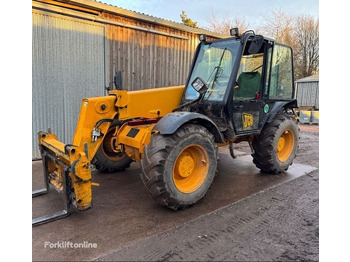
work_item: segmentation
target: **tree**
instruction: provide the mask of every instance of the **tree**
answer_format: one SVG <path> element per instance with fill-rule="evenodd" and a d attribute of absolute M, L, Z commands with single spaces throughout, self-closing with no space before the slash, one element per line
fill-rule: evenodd
<path fill-rule="evenodd" d="M 281 9 L 274 9 L 264 17 L 261 25 L 255 31 L 256 33 L 273 38 L 279 43 L 288 45 L 293 48 L 294 58 L 294 67 L 295 79 L 299 79 L 317 73 L 319 69 L 319 20 L 309 15 L 298 15 L 300 16 L 291 15 Z M 234 27 L 238 27 L 241 34 L 247 30 L 252 29 L 244 17 L 243 18 L 235 17 L 230 19 L 226 16 L 219 20 L 212 9 L 212 13 L 208 20 L 209 26 L 205 29 L 225 35 L 229 35 L 229 30 Z"/>
<path fill-rule="evenodd" d="M 237 17 L 231 18 L 231 19 L 226 16 L 219 20 L 213 10 L 212 11 L 211 15 L 207 21 L 209 25 L 209 26 L 206 27 L 206 29 L 214 32 L 226 35 L 230 35 L 230 29 L 236 27 L 239 29 L 240 33 L 242 33 L 248 30 L 250 26 L 249 24 L 244 17 L 242 18 Z"/>
<path fill-rule="evenodd" d="M 292 46 L 294 53 L 294 63 L 295 79 L 297 79 L 312 75 L 318 72 L 319 62 L 319 21 L 311 16 L 304 15 L 296 16 L 292 16 L 281 10 L 273 10 L 268 16 L 264 18 L 264 23 L 259 27 L 257 31 L 262 34 L 274 38 L 277 42 Z"/>
<path fill-rule="evenodd" d="M 296 45 L 295 50 L 295 62 L 296 74 L 298 78 L 309 76 L 318 72 L 319 66 L 319 20 L 315 19 L 311 16 L 302 15 L 298 17 L 296 21 L 295 36 Z"/>
<path fill-rule="evenodd" d="M 257 32 L 270 37 L 274 38 L 277 42 L 289 45 L 293 47 L 295 46 L 295 41 L 293 33 L 295 26 L 295 19 L 293 16 L 289 15 L 281 9 L 277 10 L 272 10 L 270 14 L 266 17 L 264 17 L 264 21 L 262 25 L 257 29 Z"/>
<path fill-rule="evenodd" d="M 184 24 L 188 26 L 197 28 L 198 26 L 197 27 L 197 22 L 194 22 L 190 17 L 189 19 L 185 11 L 183 9 L 182 12 L 180 15 L 183 25 Z"/>

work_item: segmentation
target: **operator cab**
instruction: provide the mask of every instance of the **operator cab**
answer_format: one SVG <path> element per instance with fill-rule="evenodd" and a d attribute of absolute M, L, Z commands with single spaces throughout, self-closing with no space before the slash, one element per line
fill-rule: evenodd
<path fill-rule="evenodd" d="M 201 49 L 197 50 L 197 58 L 192 70 L 191 76 L 187 85 L 184 100 L 193 100 L 198 98 L 199 94 L 190 84 L 198 77 L 204 81 L 208 87 L 207 92 L 203 98 L 204 101 L 215 101 L 219 102 L 223 101 L 233 69 L 238 53 L 240 45 L 239 39 L 225 39 L 212 42 L 205 42 L 200 45 Z"/>
<path fill-rule="evenodd" d="M 255 134 L 259 133 L 267 120 L 274 105 L 278 101 L 293 101 L 294 97 L 292 50 L 289 46 L 278 44 L 273 40 L 254 33 L 253 31 L 248 31 L 241 35 L 236 34 L 232 37 L 213 41 L 207 41 L 203 37 L 196 51 L 190 75 L 186 85 L 182 101 L 182 106 L 189 105 L 185 110 L 201 113 L 210 117 L 222 131 L 231 129 L 231 133 L 235 136 Z M 191 84 L 199 78 L 207 90 L 200 93 Z"/>

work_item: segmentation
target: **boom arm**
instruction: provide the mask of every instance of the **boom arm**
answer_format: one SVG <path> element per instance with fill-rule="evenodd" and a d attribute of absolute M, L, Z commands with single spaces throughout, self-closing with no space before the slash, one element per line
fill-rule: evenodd
<path fill-rule="evenodd" d="M 180 104 L 184 86 L 177 86 L 175 87 L 161 88 L 130 92 L 123 90 L 110 91 L 108 96 L 83 99 L 80 113 L 72 144 L 65 144 L 57 140 L 56 136 L 48 132 L 39 131 L 39 146 L 45 166 L 44 167 L 45 180 L 60 192 L 68 192 L 67 198 L 67 202 L 72 203 L 80 210 L 85 210 L 91 207 L 91 162 L 102 142 L 110 126 L 113 121 L 123 121 L 126 123 L 131 120 L 142 118 L 154 118 L 158 120 L 170 112 Z M 142 137 L 137 136 L 132 139 L 128 136 L 129 129 L 125 124 L 120 130 L 116 137 L 117 142 L 122 144 L 126 151 L 131 157 L 135 156 L 133 160 L 139 160 L 144 146 L 149 143 L 149 139 L 155 123 L 143 128 Z M 64 183 L 67 172 L 69 177 L 69 183 Z M 68 186 L 71 188 L 64 188 Z"/>

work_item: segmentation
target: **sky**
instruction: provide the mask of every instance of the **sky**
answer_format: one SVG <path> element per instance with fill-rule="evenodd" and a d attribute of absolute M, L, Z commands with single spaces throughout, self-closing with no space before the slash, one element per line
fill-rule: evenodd
<path fill-rule="evenodd" d="M 209 27 L 208 20 L 213 10 L 218 19 L 236 17 L 243 18 L 254 28 L 258 27 L 264 17 L 273 9 L 280 9 L 290 14 L 297 15 L 302 14 L 311 15 L 315 17 L 319 17 L 319 4 L 318 0 L 214 0 L 174 0 L 170 1 L 164 0 L 99 0 L 99 1 L 113 5 L 130 10 L 181 23 L 180 15 L 183 9 L 185 11 L 189 18 L 198 23 L 199 28 Z"/>

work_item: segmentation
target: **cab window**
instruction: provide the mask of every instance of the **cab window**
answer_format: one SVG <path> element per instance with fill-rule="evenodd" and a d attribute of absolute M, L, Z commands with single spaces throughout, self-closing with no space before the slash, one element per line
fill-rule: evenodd
<path fill-rule="evenodd" d="M 208 86 L 208 91 L 202 99 L 212 101 L 222 101 L 224 97 L 232 71 L 239 47 L 241 45 L 239 40 L 231 39 L 221 41 L 203 44 L 201 46 L 195 65 L 188 83 L 189 85 L 186 87 L 185 100 L 192 100 L 199 97 L 199 93 L 192 88 L 190 85 L 196 77 L 200 77 Z"/>
<path fill-rule="evenodd" d="M 262 75 L 263 61 L 263 53 L 258 53 L 260 54 L 255 54 L 243 55 L 241 61 L 240 67 L 237 75 L 236 84 L 234 91 L 234 99 L 255 99 L 256 95 L 260 91 Z"/>
<path fill-rule="evenodd" d="M 269 92 L 269 99 L 291 99 L 293 95 L 293 81 L 292 58 L 292 52 L 290 47 L 279 45 L 276 44 L 273 49 L 272 61 L 271 70 Z"/>

